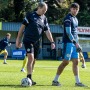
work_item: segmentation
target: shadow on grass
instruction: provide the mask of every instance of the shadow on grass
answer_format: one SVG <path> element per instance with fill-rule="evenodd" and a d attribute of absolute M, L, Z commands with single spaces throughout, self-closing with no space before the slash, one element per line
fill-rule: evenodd
<path fill-rule="evenodd" d="M 15 88 L 25 88 L 27 87 L 23 87 L 20 85 L 0 85 L 0 89 L 2 87 L 6 88 L 4 87 Z M 33 85 L 36 86 L 42 87 L 49 86 L 55 87 L 56 86 L 48 85 Z M 90 90 L 90 87 L 80 87 L 83 88 L 86 90 L 86 89 L 89 90 Z M 32 87 L 33 87 L 33 86 L 32 85 Z"/>
<path fill-rule="evenodd" d="M 0 85 L 0 87 L 6 87 L 17 88 L 26 88 L 20 85 Z M 53 86 L 51 85 L 32 85 L 35 86 Z"/>
<path fill-rule="evenodd" d="M 53 86 L 51 85 L 34 85 L 37 86 Z"/>
<path fill-rule="evenodd" d="M 88 86 L 84 86 L 86 87 L 80 87 L 83 88 L 86 90 L 86 89 L 90 90 L 90 87 Z M 79 86 L 74 86 L 77 87 Z"/>
<path fill-rule="evenodd" d="M 25 88 L 20 85 L 0 85 L 0 87 L 6 87 L 17 88 Z"/>

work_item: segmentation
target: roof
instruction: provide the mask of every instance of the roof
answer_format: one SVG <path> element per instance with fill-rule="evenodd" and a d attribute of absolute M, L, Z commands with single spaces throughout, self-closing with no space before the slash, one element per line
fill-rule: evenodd
<path fill-rule="evenodd" d="M 21 25 L 21 23 L 11 22 L 2 22 L 2 30 L 7 31 L 18 31 Z"/>
<path fill-rule="evenodd" d="M 17 22 L 2 22 L 2 30 L 5 31 L 19 31 L 19 29 L 21 25 L 21 23 Z M 50 24 L 49 27 L 50 25 L 50 29 L 52 33 L 62 33 L 63 29 L 61 25 Z"/>
<path fill-rule="evenodd" d="M 50 26 L 50 29 L 52 33 L 63 33 L 63 29 L 61 25 L 52 24 L 48 25 Z"/>

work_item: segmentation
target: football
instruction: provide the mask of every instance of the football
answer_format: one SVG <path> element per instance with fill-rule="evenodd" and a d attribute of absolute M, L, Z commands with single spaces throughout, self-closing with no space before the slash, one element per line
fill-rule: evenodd
<path fill-rule="evenodd" d="M 23 78 L 21 81 L 21 86 L 26 87 L 32 86 L 32 82 L 31 79 L 27 78 Z"/>

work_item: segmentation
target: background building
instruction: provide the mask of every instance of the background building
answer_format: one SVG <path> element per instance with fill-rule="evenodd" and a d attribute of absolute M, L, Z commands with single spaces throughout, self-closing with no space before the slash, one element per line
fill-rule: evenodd
<path fill-rule="evenodd" d="M 51 24 L 50 25 L 50 29 L 52 33 L 56 46 L 56 49 L 55 50 L 51 50 L 50 45 L 50 43 L 49 40 L 46 38 L 45 33 L 42 37 L 42 39 L 40 47 L 41 47 L 40 50 L 41 51 L 39 55 L 39 59 L 48 59 L 46 58 L 51 59 L 58 59 L 61 55 L 62 41 L 63 27 L 59 25 Z M 10 22 L 1 22 L 0 25 L 0 40 L 5 36 L 7 32 L 10 32 L 12 34 L 10 42 L 12 43 L 12 46 L 8 47 L 7 48 L 7 49 L 9 53 L 9 57 L 12 57 L 12 51 L 15 50 L 16 50 L 16 48 L 15 43 L 19 28 L 20 28 L 21 24 L 22 23 Z M 89 56 L 90 48 L 90 28 L 88 27 L 78 27 L 79 39 L 80 44 L 82 47 L 82 49 L 84 53 L 88 53 L 88 58 L 90 55 Z M 21 50 L 24 50 L 24 47 L 22 47 Z"/>

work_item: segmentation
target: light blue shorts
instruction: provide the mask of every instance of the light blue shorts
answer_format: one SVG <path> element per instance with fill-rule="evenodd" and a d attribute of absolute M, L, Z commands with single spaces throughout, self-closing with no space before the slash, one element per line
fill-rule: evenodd
<path fill-rule="evenodd" d="M 65 43 L 67 44 L 63 44 L 63 54 L 62 52 L 63 56 L 64 61 L 65 60 L 78 59 L 79 55 L 79 54 L 76 50 L 76 48 L 74 44 L 72 43 Z"/>

